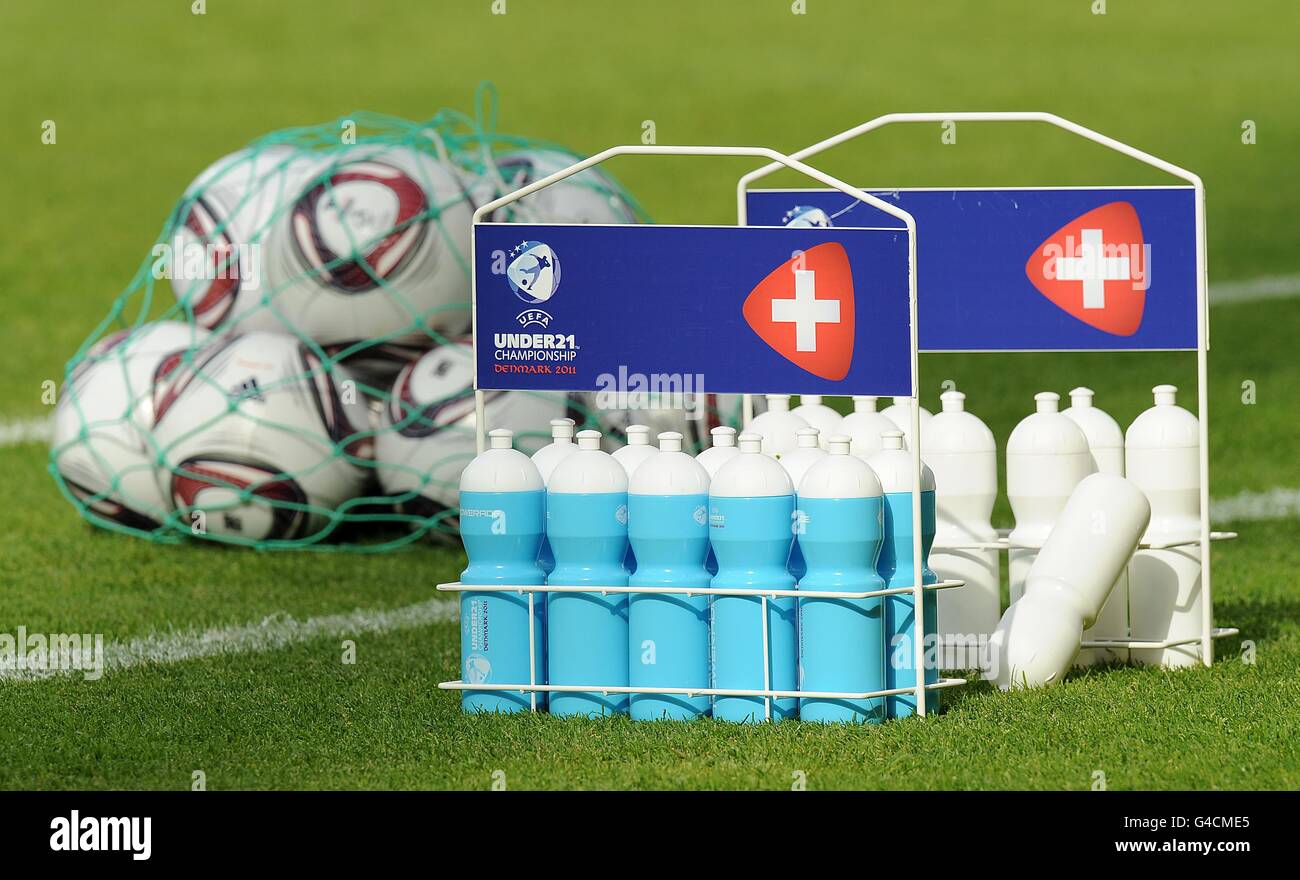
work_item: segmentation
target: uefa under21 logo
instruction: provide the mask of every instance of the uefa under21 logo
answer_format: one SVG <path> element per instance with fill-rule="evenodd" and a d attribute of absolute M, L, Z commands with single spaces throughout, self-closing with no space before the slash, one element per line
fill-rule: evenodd
<path fill-rule="evenodd" d="M 557 291 L 560 281 L 560 263 L 554 251 L 546 244 L 535 241 L 524 241 L 511 251 L 511 261 L 506 270 L 506 275 L 512 290 L 525 303 L 535 304 L 547 302 Z"/>

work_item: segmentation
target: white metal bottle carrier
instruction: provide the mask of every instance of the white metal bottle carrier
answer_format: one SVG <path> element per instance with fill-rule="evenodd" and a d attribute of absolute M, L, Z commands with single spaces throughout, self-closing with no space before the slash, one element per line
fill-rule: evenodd
<path fill-rule="evenodd" d="M 1141 543 L 1138 549 L 1166 549 L 1199 544 L 1201 551 L 1202 620 L 1200 637 L 1151 641 L 1125 639 L 1085 640 L 1082 648 L 1162 649 L 1200 642 L 1202 662 L 1207 667 L 1213 664 L 1213 640 L 1239 634 L 1235 627 L 1213 627 L 1210 542 L 1235 538 L 1236 532 L 1211 532 L 1209 517 L 1208 403 L 1207 367 L 1209 342 L 1204 186 L 1198 175 L 1148 153 L 1053 114 L 1040 112 L 960 112 L 956 113 L 898 113 L 882 115 L 789 155 L 792 160 L 803 160 L 875 130 L 895 123 L 1032 122 L 1049 124 L 1134 159 L 1188 182 L 1194 190 L 1197 312 L 1197 413 L 1199 425 L 1200 533 L 1199 539 L 1157 544 Z M 774 162 L 741 176 L 738 185 L 739 221 L 743 226 L 747 219 L 746 195 L 752 183 L 781 169 L 781 164 Z M 998 541 L 987 543 L 933 548 L 937 550 L 973 549 L 1006 551 L 1012 549 L 1006 530 L 1000 530 Z M 913 436 L 919 437 L 918 414 L 913 406 Z M 747 417 L 752 411 L 752 400 L 747 396 L 744 404 Z"/>
<path fill-rule="evenodd" d="M 924 591 L 963 587 L 962 580 L 946 580 L 930 585 L 914 585 L 859 592 L 649 587 L 608 587 L 602 590 L 588 585 L 542 585 L 536 586 L 439 584 L 439 592 L 513 592 L 527 595 L 530 620 L 535 620 L 536 593 L 585 592 L 650 594 L 760 596 L 761 604 L 760 626 L 764 651 L 764 688 L 751 690 L 687 687 L 646 687 L 612 686 L 600 682 L 578 685 L 540 685 L 535 664 L 534 626 L 529 626 L 529 681 L 516 683 L 468 683 L 461 679 L 439 683 L 440 690 L 517 691 L 529 693 L 532 712 L 537 710 L 537 692 L 576 692 L 677 694 L 687 696 L 731 696 L 764 697 L 765 719 L 770 720 L 772 699 L 804 697 L 855 700 L 914 694 L 917 714 L 926 715 L 925 692 L 967 684 L 964 678 L 948 678 L 925 684 Z M 862 692 L 790 691 L 771 689 L 767 600 L 781 597 L 860 599 L 912 593 L 913 597 L 915 686 Z M 762 147 L 659 146 L 628 145 L 612 147 L 477 208 L 472 219 L 476 226 L 498 209 L 613 157 L 631 155 L 729 157 L 753 157 L 771 160 L 770 168 L 789 168 L 893 216 L 905 224 L 908 239 L 912 436 L 919 437 L 917 294 L 916 269 L 916 225 L 912 216 L 903 210 L 786 155 Z M 480 387 L 477 365 L 478 326 L 474 327 L 477 450 L 484 451 L 487 430 L 484 393 Z M 913 503 L 913 571 L 922 573 L 921 504 Z M 921 474 L 919 443 L 912 448 L 913 499 L 921 498 Z M 738 194 L 739 225 L 745 225 L 745 194 L 743 184 Z M 473 271 L 472 301 L 477 326 L 477 274 Z M 862 388 L 849 393 L 870 394 L 872 389 Z M 477 266 L 472 249 L 471 266 Z"/>

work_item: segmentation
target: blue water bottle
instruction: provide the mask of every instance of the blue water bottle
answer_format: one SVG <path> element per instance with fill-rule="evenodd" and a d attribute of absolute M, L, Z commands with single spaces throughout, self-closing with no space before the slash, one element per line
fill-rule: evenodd
<path fill-rule="evenodd" d="M 878 563 L 878 572 L 889 587 L 914 585 L 913 559 L 912 494 L 913 485 L 912 454 L 904 449 L 904 434 L 900 431 L 882 432 L 883 448 L 867 460 L 879 479 L 885 494 L 885 537 Z M 886 597 L 886 687 L 915 687 L 914 595 L 907 593 Z M 935 534 L 935 483 L 932 471 L 922 463 L 921 534 L 923 567 L 922 584 L 934 584 L 938 580 L 927 561 Z M 926 664 L 925 681 L 932 684 L 938 680 L 937 657 L 937 595 L 927 590 L 923 600 Z M 908 693 L 888 697 L 888 717 L 897 718 L 912 715 L 916 710 L 915 694 Z M 926 698 L 926 713 L 937 712 L 939 703 L 937 691 L 928 691 Z"/>
<path fill-rule="evenodd" d="M 796 544 L 801 547 L 807 570 L 797 588 L 802 591 L 863 592 L 886 588 L 876 568 L 884 534 L 882 485 L 868 464 L 850 454 L 851 436 L 838 434 L 828 441 L 828 453 L 807 470 L 797 488 Z M 885 610 L 883 597 L 852 599 L 799 597 L 800 690 L 819 692 L 863 692 L 885 690 Z M 849 699 L 807 697 L 800 699 L 800 719 L 821 722 L 880 723 L 885 719 L 885 698 Z"/>
<path fill-rule="evenodd" d="M 642 463 L 656 456 L 659 452 L 658 448 L 651 443 L 651 430 L 648 426 L 640 424 L 627 425 L 624 431 L 626 444 L 613 452 L 613 457 L 624 469 L 629 480 Z M 629 575 L 637 570 L 637 561 L 629 543 L 629 545 L 623 564 Z"/>
<path fill-rule="evenodd" d="M 623 564 L 628 545 L 628 481 L 624 467 L 600 449 L 601 435 L 596 430 L 578 432 L 578 449 L 556 465 L 548 484 L 546 508 L 547 533 L 556 562 L 547 584 L 565 586 L 626 587 L 629 579 Z M 548 608 L 548 677 L 550 685 L 628 686 L 628 594 L 596 591 L 550 593 Z M 598 717 L 628 712 L 628 694 L 593 691 L 552 692 L 549 709 L 554 715 Z"/>
<path fill-rule="evenodd" d="M 629 537 L 639 565 L 629 582 L 632 587 L 708 588 L 711 579 L 704 566 L 709 546 L 707 471 L 682 449 L 683 435 L 675 431 L 658 434 L 660 454 L 641 463 L 632 478 L 629 491 Z M 630 598 L 628 648 L 631 686 L 638 687 L 709 687 L 708 595 L 632 593 Z M 710 704 L 709 696 L 647 693 L 631 695 L 631 718 L 638 720 L 670 719 L 687 720 L 706 715 Z"/>
<path fill-rule="evenodd" d="M 542 542 L 545 498 L 541 476 L 527 456 L 512 448 L 513 433 L 505 429 L 491 430 L 489 448 L 467 465 L 460 479 L 460 529 L 469 564 L 461 576 L 462 585 L 541 586 L 545 579 L 536 559 Z M 544 660 L 545 634 L 541 615 L 542 595 L 523 592 L 463 592 L 460 597 L 462 679 L 469 684 L 517 684 L 546 682 Z M 518 712 L 545 706 L 545 694 L 521 691 L 464 690 L 461 703 L 465 712 Z M 531 627 L 534 648 L 530 656 L 529 595 L 534 595 Z"/>
<path fill-rule="evenodd" d="M 711 446 L 696 454 L 696 461 L 704 467 L 711 480 L 724 464 L 740 453 L 736 445 L 736 430 L 728 426 L 720 426 L 711 429 Z M 716 555 L 710 545 L 706 562 L 706 569 L 711 577 L 717 573 Z"/>
<path fill-rule="evenodd" d="M 740 454 L 724 465 L 710 484 L 710 538 L 719 566 L 711 584 L 715 588 L 794 590 L 794 580 L 787 570 L 793 539 L 794 498 L 790 478 L 777 460 L 761 452 L 762 436 L 746 433 L 739 437 Z M 716 595 L 711 604 L 711 626 L 713 685 L 717 689 L 764 690 L 765 666 L 770 690 L 794 691 L 797 681 L 796 605 L 794 597 L 768 598 L 766 621 L 762 614 L 762 601 L 758 595 Z M 774 722 L 796 716 L 796 697 L 716 696 L 713 708 L 714 717 L 729 721 L 755 723 L 770 717 Z M 767 632 L 768 652 L 764 655 L 764 625 Z"/>
<path fill-rule="evenodd" d="M 812 465 L 826 456 L 826 450 L 820 446 L 819 429 L 812 427 L 796 429 L 796 447 L 782 456 L 780 462 L 787 472 L 795 489 L 796 505 L 798 504 L 798 489 L 804 475 Z M 806 568 L 800 544 L 797 540 L 792 549 L 789 567 L 790 572 L 797 582 L 803 578 Z"/>
<path fill-rule="evenodd" d="M 548 483 L 551 473 L 559 462 L 577 449 L 574 439 L 574 420 L 569 418 L 551 419 L 552 442 L 535 451 L 531 458 L 541 474 L 544 483 Z M 554 566 L 554 559 L 548 540 L 544 537 L 538 560 L 544 573 L 549 575 Z"/>

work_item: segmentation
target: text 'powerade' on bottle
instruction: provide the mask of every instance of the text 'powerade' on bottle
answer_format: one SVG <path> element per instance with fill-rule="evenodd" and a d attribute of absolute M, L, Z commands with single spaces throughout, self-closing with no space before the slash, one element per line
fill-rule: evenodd
<path fill-rule="evenodd" d="M 867 461 L 878 477 L 884 493 L 885 534 L 877 569 L 889 588 L 915 585 L 912 506 L 913 474 L 911 453 L 905 450 L 903 432 L 891 431 L 882 434 L 883 448 Z M 914 595 L 906 593 L 886 597 L 886 687 L 890 689 L 916 686 Z M 921 508 L 922 585 L 936 584 L 937 577 L 927 564 L 936 529 L 934 475 L 922 462 Z M 937 598 L 934 591 L 926 591 L 923 600 L 924 629 L 925 683 L 934 683 L 938 681 L 937 654 Z M 916 712 L 915 693 L 892 695 L 887 700 L 888 717 L 893 718 L 910 716 Z M 931 714 L 938 710 L 938 693 L 930 690 L 926 697 L 926 711 Z"/>
<path fill-rule="evenodd" d="M 876 568 L 884 535 L 882 486 L 867 463 L 850 454 L 851 436 L 839 434 L 828 441 L 828 454 L 811 465 L 797 486 L 796 544 L 801 547 L 807 570 L 797 588 L 801 591 L 866 592 L 886 588 Z M 885 689 L 885 617 L 884 596 L 853 599 L 799 597 L 800 691 L 865 693 Z M 798 702 L 801 720 L 824 722 L 881 723 L 886 717 L 885 698 L 853 699 L 805 697 Z"/>
<path fill-rule="evenodd" d="M 548 579 L 548 585 L 594 587 L 591 592 L 551 592 L 548 605 L 548 677 L 550 685 L 593 685 L 593 691 L 552 691 L 549 711 L 554 715 L 598 717 L 628 712 L 627 693 L 602 693 L 599 686 L 628 687 L 629 678 L 628 651 L 628 594 L 599 592 L 601 587 L 627 587 L 628 577 L 623 562 L 628 545 L 628 480 L 624 467 L 600 449 L 601 435 L 595 430 L 578 432 L 578 450 L 562 460 L 552 472 L 547 490 L 546 511 L 547 533 L 556 564 Z"/>
<path fill-rule="evenodd" d="M 711 579 L 704 565 L 709 546 L 708 509 L 709 473 L 682 449 L 683 435 L 677 432 L 665 432 L 658 435 L 660 454 L 644 461 L 632 476 L 629 492 L 629 537 L 639 565 L 629 581 L 632 587 L 708 588 Z M 629 662 L 632 687 L 709 687 L 708 595 L 632 593 L 629 606 Z M 688 720 L 708 714 L 709 696 L 675 694 L 637 693 L 631 696 L 631 718 L 639 720 L 673 719 Z"/>
<path fill-rule="evenodd" d="M 753 590 L 755 595 L 714 595 L 711 604 L 711 632 L 713 684 L 716 689 L 764 690 L 766 676 L 769 690 L 794 691 L 797 684 L 796 604 L 793 597 L 767 598 L 767 619 L 763 618 L 760 590 L 794 590 L 794 580 L 787 570 L 793 539 L 794 496 L 791 481 L 779 462 L 762 452 L 762 437 L 743 433 L 739 439 L 740 454 L 724 465 L 710 484 L 709 533 L 719 568 L 711 583 L 714 588 Z M 729 721 L 753 723 L 767 719 L 776 721 L 794 717 L 798 710 L 796 697 L 718 696 L 714 698 L 713 717 Z M 764 655 L 764 626 L 768 650 Z"/>
<path fill-rule="evenodd" d="M 499 428 L 489 433 L 489 448 L 475 458 L 463 471 L 460 482 L 460 531 L 469 562 L 460 578 L 463 585 L 498 585 L 541 586 L 545 580 L 537 561 L 543 533 L 545 499 L 541 475 L 526 455 L 512 448 L 513 432 Z M 463 592 L 460 597 L 462 679 L 469 684 L 518 684 L 546 682 L 544 660 L 545 634 L 541 615 L 542 595 L 525 592 Z M 516 712 L 546 705 L 545 694 L 512 690 L 463 690 L 462 707 L 467 712 Z M 535 595 L 530 623 L 529 596 Z M 533 652 L 529 651 L 531 622 Z"/>

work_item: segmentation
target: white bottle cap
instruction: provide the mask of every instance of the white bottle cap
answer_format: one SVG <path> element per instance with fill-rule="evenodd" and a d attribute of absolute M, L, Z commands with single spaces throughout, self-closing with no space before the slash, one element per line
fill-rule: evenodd
<path fill-rule="evenodd" d="M 649 426 L 637 424 L 627 426 L 625 433 L 628 446 L 643 446 L 650 445 L 650 436 L 651 430 Z"/>
<path fill-rule="evenodd" d="M 1059 410 L 1059 405 L 1060 395 L 1055 392 L 1040 392 L 1035 395 L 1036 409 L 1037 413 L 1057 413 Z"/>
<path fill-rule="evenodd" d="M 575 420 L 567 418 L 557 418 L 550 421 L 553 442 L 560 443 L 567 443 L 572 441 L 574 434 Z"/>
<path fill-rule="evenodd" d="M 499 427 L 489 432 L 489 448 L 472 459 L 461 473 L 459 484 L 460 492 L 511 492 L 540 490 L 544 488 L 543 478 L 539 470 L 529 457 L 512 447 L 513 431 Z"/>
<path fill-rule="evenodd" d="M 796 430 L 797 446 L 801 448 L 814 448 L 818 446 L 818 441 L 820 432 L 818 428 L 810 427 Z"/>
<path fill-rule="evenodd" d="M 659 448 L 661 452 L 680 452 L 682 448 L 683 435 L 675 431 L 669 431 L 658 434 Z"/>
<path fill-rule="evenodd" d="M 900 431 L 886 431 L 881 433 L 882 441 L 882 448 L 886 450 L 901 450 L 905 448 L 904 441 L 904 434 Z"/>
<path fill-rule="evenodd" d="M 1094 390 L 1083 386 L 1072 389 L 1069 393 L 1072 407 L 1079 408 L 1087 408 L 1093 406 Z"/>
<path fill-rule="evenodd" d="M 1152 389 L 1155 404 L 1159 406 L 1176 405 L 1176 394 L 1178 390 L 1176 386 L 1166 384 L 1156 386 Z"/>
<path fill-rule="evenodd" d="M 555 494 L 589 494 L 626 492 L 628 488 L 628 476 L 622 465 L 611 456 L 601 450 L 601 433 L 595 430 L 584 430 L 577 433 L 578 448 L 556 465 L 547 484 L 548 492 Z"/>
<path fill-rule="evenodd" d="M 779 412 L 785 412 L 789 411 L 789 407 L 790 395 L 782 394 L 770 394 L 765 396 L 770 411 Z"/>
<path fill-rule="evenodd" d="M 728 426 L 715 427 L 711 431 L 711 443 L 712 447 L 717 448 L 736 447 L 736 430 Z"/>
<path fill-rule="evenodd" d="M 823 397 L 820 395 L 801 395 L 801 405 L 819 405 L 823 403 Z"/>
<path fill-rule="evenodd" d="M 877 412 L 877 407 L 878 397 L 874 396 L 853 396 L 854 412 Z"/>
<path fill-rule="evenodd" d="M 943 412 L 963 412 L 966 395 L 962 392 L 954 390 L 950 390 L 942 393 L 940 396 Z"/>
<path fill-rule="evenodd" d="M 794 486 L 784 466 L 775 458 L 762 452 L 762 436 L 755 433 L 745 433 L 738 436 L 740 453 L 734 456 L 722 465 L 710 483 L 710 495 L 717 497 L 767 497 L 793 494 Z"/>
<path fill-rule="evenodd" d="M 828 452 L 810 465 L 803 474 L 796 489 L 801 499 L 822 498 L 859 498 L 880 497 L 883 493 L 882 485 L 873 469 L 863 460 L 850 454 L 851 438 L 846 435 L 835 435 L 830 438 Z"/>
<path fill-rule="evenodd" d="M 633 494 L 659 496 L 703 495 L 708 493 L 710 484 L 709 471 L 694 458 L 681 450 L 683 438 L 682 433 L 671 431 L 659 433 L 659 451 L 637 466 L 629 484 L 629 492 Z M 732 455 L 738 455 L 733 448 Z"/>

